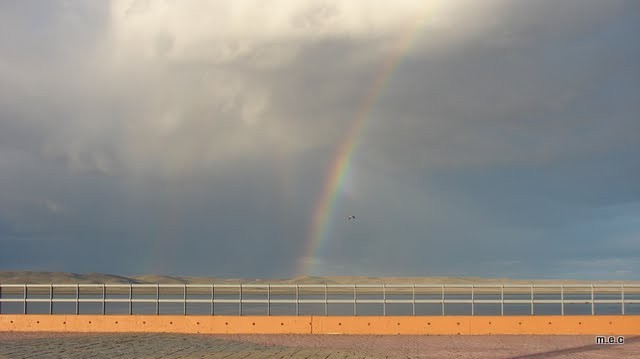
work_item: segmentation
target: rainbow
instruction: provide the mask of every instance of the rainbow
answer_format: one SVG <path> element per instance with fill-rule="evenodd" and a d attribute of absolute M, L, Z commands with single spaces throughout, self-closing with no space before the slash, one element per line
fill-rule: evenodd
<path fill-rule="evenodd" d="M 312 269 L 314 260 L 322 243 L 326 242 L 331 225 L 331 214 L 335 208 L 337 197 L 351 168 L 351 161 L 360 136 L 375 105 L 390 77 L 417 37 L 425 22 L 427 13 L 421 15 L 404 31 L 393 49 L 382 63 L 372 84 L 366 94 L 346 135 L 334 154 L 329 171 L 324 182 L 323 189 L 315 205 L 307 237 L 307 247 L 301 261 L 299 275 L 309 274 Z"/>

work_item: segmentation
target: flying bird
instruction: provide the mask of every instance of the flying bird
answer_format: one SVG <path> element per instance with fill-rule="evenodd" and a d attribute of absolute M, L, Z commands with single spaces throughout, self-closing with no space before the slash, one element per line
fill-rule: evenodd
<path fill-rule="evenodd" d="M 351 215 L 346 218 L 348 220 L 355 220 L 356 218 L 355 216 Z"/>

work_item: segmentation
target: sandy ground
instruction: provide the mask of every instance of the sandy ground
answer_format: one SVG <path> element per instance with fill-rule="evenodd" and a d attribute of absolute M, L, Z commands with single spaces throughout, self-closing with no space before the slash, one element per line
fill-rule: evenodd
<path fill-rule="evenodd" d="M 391 336 L 369 335 L 206 335 L 148 334 L 27 333 L 0 332 L 0 358 L 24 358 L 28 357 L 57 358 L 106 358 L 116 356 L 120 358 L 287 358 L 367 358 L 585 358 L 640 358 L 640 337 L 626 337 L 623 345 L 596 345 L 594 336 L 544 336 L 522 335 L 462 336 Z"/>
<path fill-rule="evenodd" d="M 384 356 L 395 356 L 406 358 L 535 358 L 640 358 L 640 337 L 627 337 L 624 345 L 596 345 L 594 336 L 487 335 L 477 336 L 433 336 L 403 335 L 399 336 L 381 335 L 225 335 L 216 337 L 224 339 L 272 345 L 282 345 L 309 348 L 327 348 L 335 350 L 350 350 Z"/>

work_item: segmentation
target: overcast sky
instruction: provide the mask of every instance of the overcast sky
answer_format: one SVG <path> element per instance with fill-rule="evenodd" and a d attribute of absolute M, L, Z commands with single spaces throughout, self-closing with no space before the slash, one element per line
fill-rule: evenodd
<path fill-rule="evenodd" d="M 461 1 L 312 0 L 144 1 L 17 1 L 0 1 L 0 270 L 29 270 L 250 277 L 288 277 L 298 275 L 305 262 L 313 275 L 451 275 L 527 278 L 640 279 L 640 4 L 637 0 Z M 353 154 L 351 171 L 340 189 L 322 251 L 306 253 L 313 216 L 334 158 L 376 80 L 389 61 L 396 64 L 368 114 Z"/>

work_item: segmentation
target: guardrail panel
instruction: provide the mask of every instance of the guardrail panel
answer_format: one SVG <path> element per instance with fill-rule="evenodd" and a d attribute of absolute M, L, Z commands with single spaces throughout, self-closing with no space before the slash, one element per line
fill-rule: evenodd
<path fill-rule="evenodd" d="M 201 284 L 193 285 L 171 284 L 167 285 L 91 284 L 60 284 L 14 285 L 0 284 L 0 314 L 111 314 L 216 315 L 302 315 L 361 316 L 380 315 L 384 316 L 467 315 L 605 315 L 618 314 L 627 315 L 640 314 L 640 285 L 567 285 L 547 284 L 525 285 L 482 284 L 476 285 L 376 284 L 326 285 L 321 284 L 289 285 L 252 284 L 236 285 Z"/>

